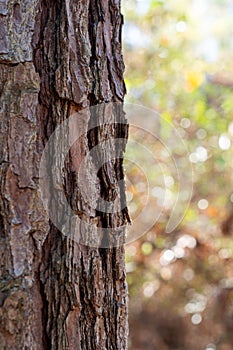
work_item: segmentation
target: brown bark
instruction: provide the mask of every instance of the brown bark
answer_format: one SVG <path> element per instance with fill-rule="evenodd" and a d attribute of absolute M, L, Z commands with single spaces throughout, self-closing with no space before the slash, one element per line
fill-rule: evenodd
<path fill-rule="evenodd" d="M 123 179 L 122 159 L 127 137 L 127 126 L 122 106 L 125 90 L 123 75 L 124 66 L 121 51 L 121 34 L 122 18 L 119 1 L 83 0 L 79 1 L 25 0 L 18 3 L 12 0 L 2 0 L 0 4 L 0 179 L 1 188 L 0 207 L 0 350 L 39 349 L 79 350 L 92 349 L 127 349 L 127 287 L 125 279 L 124 254 L 123 242 L 125 234 L 124 226 L 129 220 L 125 207 L 124 183 L 118 181 Z M 71 150 L 65 161 L 64 182 L 58 185 L 64 188 L 68 202 L 82 221 L 78 228 L 79 242 L 61 233 L 51 222 L 40 198 L 39 179 L 39 166 L 43 149 L 56 127 L 75 112 L 78 112 L 78 123 L 72 127 L 82 128 L 84 136 Z M 99 197 L 110 202 L 118 196 L 124 210 L 112 214 L 97 209 Z M 83 179 L 77 172 L 79 161 L 99 143 L 107 138 L 109 145 L 89 158 L 85 166 Z M 47 190 L 51 192 L 49 206 L 51 213 L 56 213 L 56 200 L 60 200 L 52 192 L 54 184 L 51 178 Z M 86 201 L 82 186 L 91 188 L 93 201 L 97 203 L 97 208 Z M 119 156 L 111 161 L 103 162 L 113 148 Z M 85 132 L 96 125 L 96 118 L 101 119 L 104 125 Z M 93 246 L 83 244 L 90 235 L 95 243 Z M 61 164 L 50 164 L 53 171 Z M 85 223 L 89 223 L 91 228 L 88 233 Z M 116 144 L 113 139 L 120 139 L 124 141 Z M 96 105 L 95 112 L 87 107 Z M 104 165 L 97 169 L 100 162 Z M 94 168 L 97 176 L 92 175 Z"/>

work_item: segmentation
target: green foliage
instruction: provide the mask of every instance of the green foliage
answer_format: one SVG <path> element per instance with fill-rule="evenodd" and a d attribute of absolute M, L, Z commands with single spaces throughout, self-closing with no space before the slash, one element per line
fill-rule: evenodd
<path fill-rule="evenodd" d="M 147 236 L 129 246 L 126 251 L 133 249 L 134 254 L 127 256 L 127 262 L 131 267 L 128 277 L 130 291 L 142 307 L 151 299 L 151 308 L 157 309 L 167 303 L 175 313 L 187 317 L 191 314 L 188 305 L 192 301 L 196 306 L 200 304 L 200 294 L 205 300 L 203 309 L 197 312 L 208 318 L 213 310 L 213 291 L 217 289 L 221 291 L 222 286 L 233 276 L 229 266 L 233 266 L 233 245 L 231 237 L 223 237 L 220 226 L 232 214 L 233 190 L 232 178 L 233 168 L 233 84 L 232 61 L 232 8 L 230 2 L 224 0 L 187 2 L 183 0 L 152 0 L 142 1 L 130 0 L 125 1 L 123 11 L 125 15 L 125 39 L 126 83 L 128 91 L 127 101 L 145 105 L 160 113 L 160 134 L 168 143 L 171 138 L 173 125 L 179 130 L 190 152 L 194 170 L 194 188 L 191 201 L 183 221 L 177 231 L 169 235 L 164 231 L 171 209 L 165 209 L 162 216 Z M 154 165 L 145 162 L 146 172 L 150 179 L 158 179 L 161 175 Z M 193 237 L 197 244 L 193 247 L 183 247 L 176 242 L 186 235 Z M 141 194 L 135 190 L 131 204 L 137 203 L 137 211 L 130 214 L 137 216 L 143 203 L 140 199 Z M 154 152 L 162 163 L 164 158 L 159 142 L 153 146 Z M 225 334 L 223 321 L 218 320 L 221 331 L 215 341 L 229 337 Z M 135 184 L 143 181 L 136 172 L 127 174 Z M 129 154 L 136 157 L 144 157 L 138 150 L 130 149 Z M 169 189 L 175 197 L 179 189 L 176 182 Z M 197 155 L 199 151 L 207 156 L 198 161 Z M 203 209 L 200 203 L 202 199 L 207 200 L 207 206 Z M 173 155 L 180 154 L 175 147 L 170 149 Z M 211 322 L 206 326 L 211 335 L 210 327 L 214 326 Z M 190 349 L 202 348 L 194 344 Z M 154 125 L 147 125 L 152 132 Z M 155 210 L 160 210 L 157 202 Z M 167 176 L 174 176 L 168 172 Z"/>

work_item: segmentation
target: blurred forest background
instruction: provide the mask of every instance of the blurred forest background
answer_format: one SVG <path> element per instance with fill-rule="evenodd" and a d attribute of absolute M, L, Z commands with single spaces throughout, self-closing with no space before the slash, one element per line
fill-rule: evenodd
<path fill-rule="evenodd" d="M 155 186 L 149 193 L 153 200 L 153 210 L 155 214 L 162 209 L 162 214 L 149 231 L 139 239 L 126 246 L 126 256 L 130 301 L 130 350 L 233 350 L 233 160 L 233 0 L 123 0 L 124 28 L 124 56 L 126 67 L 127 102 L 141 104 L 159 112 L 161 116 L 159 132 L 169 144 L 169 150 L 174 156 L 178 149 L 168 142 L 171 135 L 167 121 L 179 131 L 189 150 L 189 161 L 193 167 L 193 189 L 191 201 L 182 223 L 171 234 L 165 231 L 166 223 L 173 206 L 178 190 L 185 201 L 187 186 L 179 187 L 175 178 L 169 170 L 161 173 L 156 164 L 144 161 L 144 173 L 155 180 Z M 126 168 L 128 180 L 127 193 L 132 220 L 138 215 L 144 204 L 146 188 L 146 180 L 137 169 L 128 165 L 126 160 Z M 162 164 L 166 157 L 160 143 L 155 143 L 152 150 Z M 181 159 L 179 167 L 185 174 L 186 168 Z M 153 132 L 157 125 L 145 125 Z M 162 175 L 165 188 L 161 183 Z M 165 195 L 165 201 L 160 198 Z"/>

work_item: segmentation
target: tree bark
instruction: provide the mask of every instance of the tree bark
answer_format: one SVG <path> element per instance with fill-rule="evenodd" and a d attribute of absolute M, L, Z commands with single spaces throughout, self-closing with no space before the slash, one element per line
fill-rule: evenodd
<path fill-rule="evenodd" d="M 122 105 L 125 93 L 123 75 L 124 67 L 121 50 L 121 30 L 123 19 L 120 10 L 120 2 L 115 0 L 74 0 L 52 1 L 36 0 L 30 1 L 0 0 L 0 192 L 0 350 L 44 349 L 53 350 L 127 349 L 127 290 L 124 261 L 124 250 L 125 226 L 129 221 L 125 200 L 122 162 L 127 136 L 127 125 Z M 71 127 L 82 129 L 82 138 L 72 146 L 65 160 L 63 183 L 55 184 L 52 176 L 48 183 L 49 211 L 43 205 L 39 183 L 39 170 L 41 157 L 46 144 L 57 127 L 76 112 L 78 122 Z M 50 219 L 50 214 L 56 214 L 58 197 L 52 192 L 55 186 L 63 188 L 68 202 L 81 221 L 75 232 L 81 238 L 77 241 L 74 236 L 61 233 Z M 118 196 L 122 210 L 110 212 L 101 209 L 98 205 L 100 199 L 113 204 Z M 93 149 L 93 156 L 87 159 L 82 177 L 79 172 L 81 160 Z M 94 203 L 88 203 L 82 189 L 88 187 Z M 94 147 L 107 140 L 109 145 L 100 150 Z M 108 155 L 114 148 L 117 156 L 109 161 Z M 51 163 L 51 173 L 61 165 Z M 66 216 L 65 211 L 56 215 Z M 94 243 L 90 245 L 90 236 Z M 116 143 L 115 139 L 124 141 Z"/>

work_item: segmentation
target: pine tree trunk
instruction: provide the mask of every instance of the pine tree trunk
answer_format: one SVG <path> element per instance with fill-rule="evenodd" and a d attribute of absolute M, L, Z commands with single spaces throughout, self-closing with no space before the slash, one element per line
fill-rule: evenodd
<path fill-rule="evenodd" d="M 121 35 L 122 19 L 119 0 L 73 0 L 39 0 L 23 0 L 19 2 L 12 0 L 0 0 L 0 192 L 0 350 L 42 350 L 54 350 L 127 349 L 127 287 L 125 279 L 124 248 L 125 225 L 129 220 L 125 202 L 122 161 L 127 135 L 127 126 L 122 106 L 125 90 L 123 75 L 124 66 L 121 51 Z M 47 185 L 50 193 L 49 213 L 42 203 L 39 182 L 39 170 L 42 153 L 55 128 L 76 112 L 79 116 L 78 121 L 73 127 L 82 129 L 83 136 L 80 142 L 74 145 L 66 158 L 63 183 L 55 184 L 53 176 Z M 91 233 L 85 224 L 78 226 L 78 235 L 83 238 L 77 241 L 73 237 L 62 234 L 50 219 L 50 213 L 56 213 L 57 205 L 52 190 L 55 185 L 64 190 L 68 202 L 81 221 L 90 225 Z M 110 203 L 118 196 L 123 209 L 112 213 L 90 206 L 83 195 L 82 187 L 92 188 L 93 201 L 97 203 L 100 197 Z M 80 177 L 77 172 L 78 165 L 85 155 L 106 139 L 110 142 L 101 152 L 98 148 L 85 164 L 84 177 Z M 104 162 L 115 147 L 119 156 L 112 160 Z M 83 244 L 91 234 L 96 244 Z M 61 164 L 52 164 L 52 171 L 56 169 Z M 124 140 L 116 146 L 115 138 Z M 96 118 L 101 120 L 101 126 L 96 122 Z M 96 106 L 94 112 L 88 106 Z M 93 168 L 97 175 L 92 177 Z M 102 166 L 98 169 L 99 159 Z"/>

